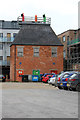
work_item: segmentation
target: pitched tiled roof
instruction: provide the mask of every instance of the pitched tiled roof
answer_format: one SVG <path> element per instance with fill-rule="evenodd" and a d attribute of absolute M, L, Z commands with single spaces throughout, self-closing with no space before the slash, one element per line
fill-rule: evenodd
<path fill-rule="evenodd" d="M 22 27 L 15 39 L 12 44 L 13 45 L 51 45 L 49 46 L 54 45 L 61 45 L 62 47 L 62 45 L 55 33 L 52 29 L 49 24 L 25 24 L 27 25 L 22 25 Z"/>

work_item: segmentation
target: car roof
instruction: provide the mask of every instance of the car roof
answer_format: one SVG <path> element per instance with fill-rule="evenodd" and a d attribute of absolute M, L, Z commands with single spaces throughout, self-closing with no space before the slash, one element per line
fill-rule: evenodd
<path fill-rule="evenodd" d="M 71 74 L 74 73 L 78 73 L 78 71 L 68 71 L 64 72 L 57 76 L 60 77 L 66 74 L 67 73 Z"/>

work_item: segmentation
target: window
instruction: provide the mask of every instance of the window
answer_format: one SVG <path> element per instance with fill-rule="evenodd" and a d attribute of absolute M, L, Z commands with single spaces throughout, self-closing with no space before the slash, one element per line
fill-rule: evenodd
<path fill-rule="evenodd" d="M 3 60 L 3 56 L 0 56 L 0 60 Z"/>
<path fill-rule="evenodd" d="M 7 40 L 10 41 L 11 41 L 11 33 L 7 33 Z"/>
<path fill-rule="evenodd" d="M 7 56 L 7 65 L 10 65 L 10 56 Z"/>
<path fill-rule="evenodd" d="M 0 21 L 0 28 L 2 28 L 2 21 Z"/>
<path fill-rule="evenodd" d="M 3 33 L 0 33 L 0 38 L 3 38 Z"/>
<path fill-rule="evenodd" d="M 66 78 L 70 75 L 68 74 L 66 74 L 62 77 L 65 78 Z"/>
<path fill-rule="evenodd" d="M 57 57 L 57 47 L 52 47 L 52 57 Z"/>
<path fill-rule="evenodd" d="M 61 41 L 61 38 L 58 39 Z"/>
<path fill-rule="evenodd" d="M 64 49 L 63 54 L 64 59 L 66 56 L 66 51 Z"/>
<path fill-rule="evenodd" d="M 35 57 L 39 57 L 39 47 L 33 47 L 34 51 L 34 55 Z"/>
<path fill-rule="evenodd" d="M 67 36 L 67 41 L 69 41 L 69 36 Z"/>
<path fill-rule="evenodd" d="M 18 33 L 13 33 L 13 37 L 15 38 L 17 34 Z"/>
<path fill-rule="evenodd" d="M 70 78 L 70 79 L 75 78 L 77 77 L 77 73 L 74 73 Z"/>
<path fill-rule="evenodd" d="M 63 36 L 63 42 L 65 42 L 65 36 Z"/>
<path fill-rule="evenodd" d="M 18 47 L 17 50 L 17 56 L 22 57 L 23 55 L 23 47 Z"/>
<path fill-rule="evenodd" d="M 2 50 L 3 49 L 3 45 L 1 43 L 0 45 L 0 50 Z"/>
<path fill-rule="evenodd" d="M 69 36 L 67 36 L 67 44 L 69 44 Z"/>
<path fill-rule="evenodd" d="M 7 38 L 10 38 L 11 37 L 11 33 L 7 33 Z"/>

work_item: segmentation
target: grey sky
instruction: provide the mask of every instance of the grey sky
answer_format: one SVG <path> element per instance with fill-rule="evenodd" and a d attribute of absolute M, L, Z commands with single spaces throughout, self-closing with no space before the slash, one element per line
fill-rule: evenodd
<path fill-rule="evenodd" d="M 23 1 L 17 0 L 1 0 L 0 3 L 0 20 L 17 20 L 17 17 L 21 15 L 21 13 L 24 13 L 25 16 L 35 16 L 37 13 L 37 16 L 42 17 L 43 14 L 47 15 L 45 16 L 47 17 L 51 17 L 51 26 L 55 32 L 57 34 L 61 33 L 69 29 L 77 29 L 78 27 L 78 4 L 79 0 L 21 0 Z"/>

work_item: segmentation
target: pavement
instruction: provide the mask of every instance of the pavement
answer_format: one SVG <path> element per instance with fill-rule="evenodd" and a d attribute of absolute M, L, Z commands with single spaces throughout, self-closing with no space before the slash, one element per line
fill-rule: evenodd
<path fill-rule="evenodd" d="M 2 118 L 78 118 L 78 92 L 62 90 L 59 90 L 58 88 L 48 84 L 40 83 L 36 82 L 20 83 L 14 83 L 8 82 L 10 83 L 2 83 Z M 1 90 L 1 82 L 0 84 L 0 92 Z"/>

